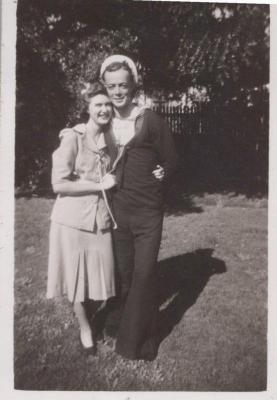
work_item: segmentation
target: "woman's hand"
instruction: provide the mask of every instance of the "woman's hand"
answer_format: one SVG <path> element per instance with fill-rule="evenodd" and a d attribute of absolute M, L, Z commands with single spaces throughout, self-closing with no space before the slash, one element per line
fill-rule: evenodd
<path fill-rule="evenodd" d="M 103 189 L 106 190 L 110 189 L 116 185 L 117 184 L 115 175 L 108 173 L 103 177 L 103 178 L 101 182 Z"/>
<path fill-rule="evenodd" d="M 164 179 L 165 171 L 164 173 L 164 168 L 159 165 L 157 165 L 155 171 L 154 169 L 152 173 L 155 177 L 155 178 L 159 180 L 160 181 L 162 181 Z"/>

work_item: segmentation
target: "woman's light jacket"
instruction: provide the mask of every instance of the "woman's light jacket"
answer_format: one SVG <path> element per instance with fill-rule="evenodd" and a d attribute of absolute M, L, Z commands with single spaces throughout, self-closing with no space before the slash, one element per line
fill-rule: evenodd
<path fill-rule="evenodd" d="M 54 185 L 68 181 L 78 181 L 82 186 L 82 182 L 88 180 L 99 183 L 101 179 L 111 168 L 112 163 L 116 155 L 116 149 L 109 132 L 101 133 L 97 144 L 87 132 L 86 124 L 79 124 L 72 128 L 66 128 L 60 132 L 61 143 L 59 147 L 53 154 L 52 180 L 52 185 Z M 73 228 L 89 231 L 93 231 L 97 228 L 102 230 L 107 229 L 111 226 L 110 216 L 101 191 L 86 195 L 58 195 L 51 216 L 51 220 L 57 223 Z"/>

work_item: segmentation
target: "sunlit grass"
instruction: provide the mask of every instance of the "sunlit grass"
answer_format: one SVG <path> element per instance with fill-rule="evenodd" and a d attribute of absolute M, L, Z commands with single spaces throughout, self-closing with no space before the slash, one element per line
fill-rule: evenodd
<path fill-rule="evenodd" d="M 152 363 L 140 361 L 125 361 L 108 347 L 101 344 L 97 357 L 89 359 L 80 352 L 77 325 L 70 307 L 66 300 L 45 300 L 47 269 L 49 217 L 53 200 L 38 198 L 17 199 L 16 224 L 15 326 L 15 385 L 17 389 L 42 390 L 134 390 L 255 391 L 264 390 L 266 383 L 267 266 L 267 212 L 265 200 L 248 200 L 230 196 L 215 195 L 192 199 L 197 212 L 187 213 L 179 207 L 178 213 L 169 213 L 165 219 L 162 244 L 159 257 L 160 263 L 161 325 L 163 334 L 157 359 Z"/>

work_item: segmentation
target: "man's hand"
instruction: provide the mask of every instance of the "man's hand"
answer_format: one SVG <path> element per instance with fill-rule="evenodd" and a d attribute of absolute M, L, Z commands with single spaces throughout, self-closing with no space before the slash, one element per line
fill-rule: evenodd
<path fill-rule="evenodd" d="M 110 189 L 116 185 L 117 184 L 115 175 L 108 173 L 103 177 L 103 178 L 101 182 L 103 189 L 106 190 Z"/>
<path fill-rule="evenodd" d="M 159 180 L 160 181 L 162 181 L 164 179 L 165 171 L 164 173 L 164 168 L 159 165 L 157 165 L 155 171 L 154 169 L 152 173 L 155 177 L 155 178 Z"/>

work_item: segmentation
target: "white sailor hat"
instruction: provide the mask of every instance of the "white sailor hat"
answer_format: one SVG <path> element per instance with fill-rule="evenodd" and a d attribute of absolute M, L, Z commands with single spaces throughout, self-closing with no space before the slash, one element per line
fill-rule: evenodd
<path fill-rule="evenodd" d="M 105 59 L 101 66 L 100 71 L 100 78 L 102 79 L 105 72 L 108 66 L 114 63 L 120 63 L 125 62 L 129 67 L 132 73 L 135 84 L 138 84 L 138 73 L 135 64 L 132 59 L 124 55 L 120 55 L 116 54 L 118 55 L 112 55 Z"/>

